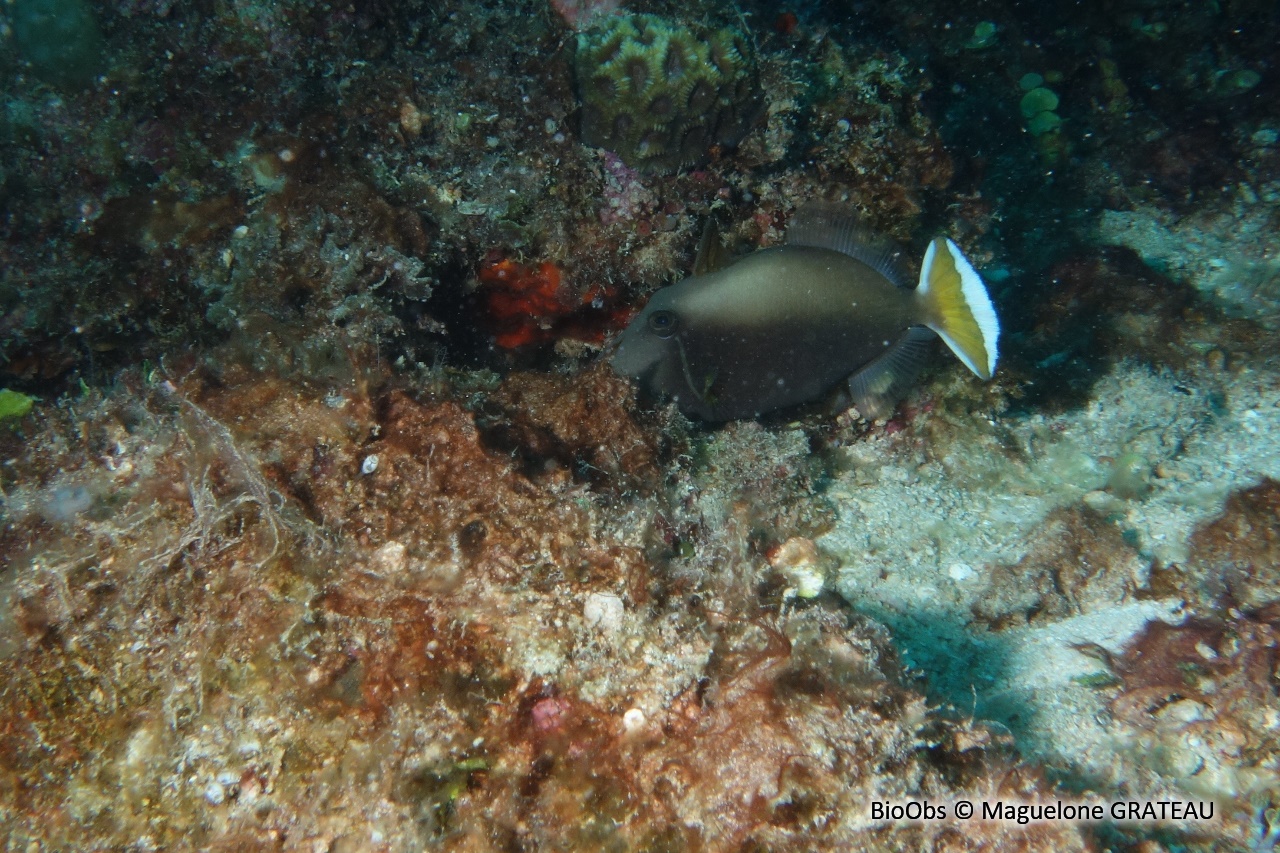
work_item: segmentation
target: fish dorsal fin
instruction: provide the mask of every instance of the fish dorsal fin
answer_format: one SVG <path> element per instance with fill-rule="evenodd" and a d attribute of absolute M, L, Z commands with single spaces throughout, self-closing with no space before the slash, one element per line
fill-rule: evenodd
<path fill-rule="evenodd" d="M 859 224 L 857 217 L 847 207 L 827 202 L 809 202 L 796 209 L 789 222 L 786 237 L 787 245 L 817 247 L 841 252 L 878 271 L 898 287 L 909 288 L 912 276 L 906 262 L 906 255 L 902 248 Z"/>
<path fill-rule="evenodd" d="M 699 241 L 693 269 L 693 276 L 706 275 L 728 266 L 731 261 L 730 254 L 723 244 L 718 224 L 714 216 L 709 217 Z"/>

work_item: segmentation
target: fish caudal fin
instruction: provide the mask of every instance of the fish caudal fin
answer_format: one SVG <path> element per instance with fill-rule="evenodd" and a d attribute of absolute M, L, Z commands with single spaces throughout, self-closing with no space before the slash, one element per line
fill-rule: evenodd
<path fill-rule="evenodd" d="M 938 237 L 930 244 L 923 261 L 917 295 L 924 303 L 928 326 L 936 332 L 961 361 L 983 380 L 990 379 L 995 370 L 998 353 L 999 322 L 983 281 L 952 240 Z"/>

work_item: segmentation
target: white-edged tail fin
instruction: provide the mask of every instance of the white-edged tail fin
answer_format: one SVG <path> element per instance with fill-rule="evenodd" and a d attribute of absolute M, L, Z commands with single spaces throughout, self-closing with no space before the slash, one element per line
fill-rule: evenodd
<path fill-rule="evenodd" d="M 982 279 L 952 240 L 939 237 L 931 242 L 922 265 L 917 295 L 924 303 L 928 326 L 936 332 L 961 361 L 982 380 L 990 379 L 996 368 L 998 353 L 999 322 Z"/>

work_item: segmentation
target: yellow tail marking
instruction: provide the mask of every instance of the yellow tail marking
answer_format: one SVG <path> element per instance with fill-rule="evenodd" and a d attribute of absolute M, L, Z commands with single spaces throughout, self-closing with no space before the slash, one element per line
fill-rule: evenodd
<path fill-rule="evenodd" d="M 925 303 L 929 318 L 928 325 L 940 335 L 960 360 L 982 379 L 990 379 L 995 370 L 999 325 L 994 310 L 981 279 L 953 242 L 936 237 L 925 255 L 918 292 Z"/>

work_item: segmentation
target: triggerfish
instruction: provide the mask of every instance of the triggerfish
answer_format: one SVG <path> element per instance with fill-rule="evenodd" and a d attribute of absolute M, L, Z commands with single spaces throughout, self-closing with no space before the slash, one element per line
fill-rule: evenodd
<path fill-rule="evenodd" d="M 794 213 L 783 246 L 757 251 L 720 267 L 713 257 L 719 240 L 704 238 L 692 277 L 658 291 L 623 332 L 611 364 L 619 374 L 639 380 L 651 393 L 672 399 L 684 413 L 709 421 L 747 418 L 816 399 L 845 379 L 855 407 L 866 419 L 886 418 L 917 376 L 936 333 L 974 374 L 987 381 L 996 369 L 999 322 L 982 279 L 951 239 L 936 237 L 925 252 L 916 288 L 908 288 L 898 249 L 860 228 L 843 207 L 812 203 Z"/>

